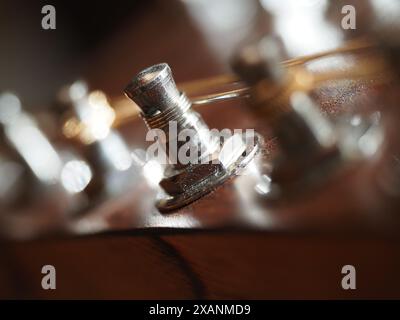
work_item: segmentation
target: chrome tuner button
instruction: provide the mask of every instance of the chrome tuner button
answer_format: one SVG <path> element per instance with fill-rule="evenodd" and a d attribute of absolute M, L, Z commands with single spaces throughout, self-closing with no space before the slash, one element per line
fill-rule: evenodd
<path fill-rule="evenodd" d="M 135 102 L 141 110 L 141 116 L 149 130 L 161 130 L 163 138 L 159 139 L 165 141 L 160 141 L 167 160 L 164 178 L 159 185 L 166 192 L 159 197 L 156 206 L 160 211 L 165 212 L 177 209 L 189 204 L 210 192 L 229 178 L 234 175 L 250 161 L 259 150 L 261 139 L 257 134 L 245 137 L 234 135 L 222 142 L 219 136 L 209 129 L 200 115 L 191 109 L 191 102 L 184 93 L 179 91 L 174 81 L 170 67 L 165 62 L 150 67 L 140 72 L 128 85 L 125 89 L 126 95 Z M 191 151 L 189 157 L 182 157 L 182 148 Z M 189 141 L 180 139 L 182 134 L 190 137 Z"/>

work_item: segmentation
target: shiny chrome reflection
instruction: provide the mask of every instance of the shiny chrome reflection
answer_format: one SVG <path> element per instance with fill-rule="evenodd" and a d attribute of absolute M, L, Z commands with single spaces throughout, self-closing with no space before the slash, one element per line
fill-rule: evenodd
<path fill-rule="evenodd" d="M 85 161 L 79 160 L 72 160 L 65 163 L 61 172 L 61 182 L 64 187 L 68 192 L 73 193 L 78 193 L 84 190 L 92 179 L 92 172 L 89 166 Z"/>
<path fill-rule="evenodd" d="M 39 233 L 48 232 L 61 226 L 63 221 L 69 214 L 79 211 L 85 203 L 83 193 L 91 180 L 90 168 L 86 162 L 71 154 L 65 158 L 66 152 L 56 146 L 48 139 L 32 116 L 23 110 L 20 100 L 16 95 L 7 92 L 0 95 L 0 126 L 3 133 L 0 138 L 0 233 L 19 238 L 27 238 Z"/>

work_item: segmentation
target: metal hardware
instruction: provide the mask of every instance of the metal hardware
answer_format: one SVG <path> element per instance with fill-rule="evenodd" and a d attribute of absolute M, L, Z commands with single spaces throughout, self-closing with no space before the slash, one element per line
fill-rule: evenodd
<path fill-rule="evenodd" d="M 141 110 L 141 115 L 149 129 L 161 129 L 165 134 L 166 138 L 164 151 L 168 155 L 170 164 L 166 171 L 166 176 L 159 184 L 165 192 L 157 202 L 158 209 L 165 212 L 180 208 L 194 201 L 213 190 L 246 165 L 255 155 L 259 149 L 260 140 L 259 136 L 244 138 L 240 137 L 242 142 L 237 150 L 229 150 L 228 154 L 224 153 L 224 147 L 232 141 L 226 141 L 222 145 L 219 138 L 210 132 L 200 115 L 191 109 L 191 102 L 184 93 L 179 91 L 175 84 L 170 68 L 167 64 L 163 63 L 148 68 L 139 73 L 125 89 L 126 95 L 136 103 Z M 171 148 L 180 148 L 186 141 L 182 142 L 177 140 L 177 135 L 187 128 L 195 133 L 190 141 L 190 145 L 197 153 L 195 163 L 183 163 L 178 157 L 171 159 Z M 170 127 L 172 122 L 176 123 L 176 135 L 171 136 Z M 239 139 L 234 135 L 232 139 Z"/>
<path fill-rule="evenodd" d="M 55 146 L 42 131 L 33 117 L 23 109 L 22 104 L 17 96 L 8 92 L 0 93 L 0 128 L 2 132 L 0 139 L 0 227 L 0 233 L 17 238 L 28 238 L 39 232 L 44 233 L 52 231 L 63 224 L 68 215 L 72 214 L 85 205 L 86 199 L 83 192 L 92 178 L 92 172 L 88 164 L 71 150 Z"/>
<path fill-rule="evenodd" d="M 178 84 L 178 89 L 186 94 L 194 107 L 200 107 L 204 105 L 230 100 L 249 98 L 250 87 L 235 74 L 224 74 L 213 77 L 186 82 Z M 347 42 L 345 46 L 335 49 L 315 54 L 283 61 L 279 63 L 284 67 L 288 69 L 303 66 L 308 63 L 319 59 L 340 54 L 353 54 L 376 47 L 374 43 L 365 39 L 356 39 Z M 313 76 L 313 85 L 317 86 L 321 83 L 335 79 L 355 79 L 366 78 L 378 72 L 383 72 L 381 64 L 367 62 L 364 66 L 357 66 L 351 70 L 331 72 L 323 72 Z M 123 97 L 118 97 L 111 101 L 115 114 L 115 118 L 112 124 L 113 128 L 133 120 L 139 115 L 138 108 L 132 108 L 132 102 Z M 75 117 L 71 117 L 64 123 L 69 125 L 69 129 L 66 134 L 67 138 L 79 138 L 82 130 L 85 130 L 85 124 Z"/>
<path fill-rule="evenodd" d="M 271 127 L 278 144 L 278 154 L 273 160 L 272 169 L 269 173 L 270 179 L 267 194 L 263 197 L 273 202 L 277 200 L 303 192 L 326 180 L 330 174 L 347 160 L 347 155 L 355 156 L 357 146 L 352 150 L 342 148 L 343 142 L 338 135 L 334 124 L 321 114 L 318 106 L 307 93 L 318 83 L 318 77 L 312 75 L 303 68 L 299 67 L 291 69 L 284 68 L 277 62 L 281 61 L 284 50 L 280 41 L 272 37 L 266 37 L 256 44 L 246 47 L 239 51 L 232 63 L 233 68 L 242 79 L 251 86 L 250 101 L 253 111 L 264 118 L 266 123 Z M 360 77 L 383 69 L 384 65 L 377 64 L 363 70 L 359 65 L 353 76 L 357 75 L 356 71 L 360 70 Z M 347 72 L 339 72 L 334 76 L 321 75 L 319 79 L 332 79 L 349 77 Z"/>
<path fill-rule="evenodd" d="M 115 118 L 115 113 L 113 108 L 109 104 L 107 96 L 100 90 L 90 91 L 85 81 L 79 80 L 62 88 L 59 94 L 59 104 L 72 113 L 79 119 L 79 124 L 83 124 L 83 128 L 80 132 L 79 139 L 83 145 L 80 151 L 90 165 L 93 172 L 93 178 L 87 192 L 90 199 L 93 202 L 110 195 L 114 196 L 119 194 L 132 185 L 137 178 L 139 169 L 133 160 L 131 155 L 131 151 L 125 140 L 118 131 L 112 128 L 112 124 Z M 63 129 L 65 134 L 74 127 L 74 123 L 67 122 Z"/>

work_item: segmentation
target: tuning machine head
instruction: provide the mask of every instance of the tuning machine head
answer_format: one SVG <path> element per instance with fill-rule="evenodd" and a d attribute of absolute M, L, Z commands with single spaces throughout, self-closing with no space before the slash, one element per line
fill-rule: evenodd
<path fill-rule="evenodd" d="M 350 129 L 351 125 L 338 127 L 333 121 L 322 114 L 320 107 L 309 93 L 314 87 L 313 74 L 302 65 L 286 68 L 282 64 L 285 51 L 279 38 L 268 36 L 257 43 L 241 49 L 233 60 L 232 67 L 239 77 L 250 85 L 250 102 L 251 108 L 255 114 L 263 119 L 266 126 L 270 127 L 277 142 L 276 154 L 272 161 L 271 171 L 267 173 L 270 177 L 269 192 L 263 197 L 272 203 L 289 197 L 298 195 L 319 185 L 340 168 L 349 163 L 360 155 L 358 141 L 367 130 L 360 133 Z M 356 135 L 352 141 L 357 141 L 349 146 L 349 137 L 342 133 L 347 131 L 347 135 Z M 361 116 L 360 121 L 365 121 Z"/>
<path fill-rule="evenodd" d="M 15 94 L 5 92 L 0 95 L 0 125 L 2 133 L 0 150 L 0 169 L 1 173 L 0 178 L 0 231 L 7 236 L 18 238 L 28 238 L 39 233 L 45 233 L 64 226 L 65 221 L 69 215 L 78 212 L 86 202 L 84 191 L 91 180 L 92 173 L 87 163 L 74 153 L 64 149 L 62 150 L 53 144 L 43 132 L 34 117 L 23 110 L 21 102 Z"/>
<path fill-rule="evenodd" d="M 248 137 L 235 135 L 222 143 L 219 136 L 209 129 L 200 115 L 191 109 L 192 104 L 185 94 L 177 89 L 169 65 L 162 63 L 150 67 L 140 72 L 128 85 L 125 89 L 126 95 L 135 102 L 141 110 L 141 115 L 148 127 L 158 137 L 160 151 L 166 155 L 167 167 L 164 178 L 159 184 L 164 191 L 157 203 L 157 208 L 161 211 L 165 212 L 177 209 L 187 205 L 210 192 L 231 177 L 252 160 L 259 149 L 260 142 L 258 134 Z M 182 150 L 190 151 L 189 157 Z"/>
<path fill-rule="evenodd" d="M 64 110 L 67 115 L 67 119 L 63 124 L 63 133 L 69 143 L 75 147 L 89 163 L 93 173 L 93 178 L 88 188 L 87 192 L 92 203 L 100 201 L 111 196 L 115 196 L 120 194 L 128 188 L 135 186 L 139 178 L 140 164 L 136 162 L 133 155 L 134 149 L 126 139 L 113 125 L 116 118 L 116 112 L 110 103 L 108 98 L 105 93 L 99 90 L 90 90 L 88 84 L 82 80 L 77 80 L 71 84 L 67 85 L 60 90 L 58 97 L 58 104 Z M 136 151 L 141 151 L 138 147 Z"/>

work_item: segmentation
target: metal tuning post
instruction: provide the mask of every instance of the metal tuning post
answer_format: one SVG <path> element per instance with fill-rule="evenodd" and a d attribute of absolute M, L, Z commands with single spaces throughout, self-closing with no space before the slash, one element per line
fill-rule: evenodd
<path fill-rule="evenodd" d="M 73 152 L 59 148 L 51 142 L 41 129 L 33 116 L 24 110 L 22 104 L 16 95 L 8 92 L 0 93 L 0 233 L 13 238 L 24 239 L 35 236 L 40 233 L 47 233 L 64 228 L 69 215 L 74 214 L 85 205 L 86 201 L 84 193 L 92 178 L 92 173 L 88 164 Z"/>
<path fill-rule="evenodd" d="M 271 181 L 268 192 L 264 197 L 273 203 L 280 199 L 294 196 L 321 184 L 339 168 L 355 159 L 359 153 L 358 146 L 359 136 L 353 137 L 355 142 L 349 147 L 347 141 L 352 132 L 347 130 L 347 134 L 338 134 L 342 131 L 321 112 L 320 108 L 307 92 L 314 87 L 313 76 L 304 68 L 300 66 L 289 69 L 283 68 L 280 63 L 285 57 L 285 50 L 280 39 L 269 35 L 253 45 L 242 48 L 231 62 L 234 70 L 250 87 L 250 103 L 254 112 L 257 116 L 262 117 L 267 125 L 272 128 L 273 134 L 277 139 L 278 148 L 276 157 L 272 160 L 272 169 L 269 173 Z"/>
<path fill-rule="evenodd" d="M 139 167 L 134 161 L 131 155 L 132 151 L 123 136 L 116 130 L 112 126 L 116 116 L 114 110 L 110 105 L 107 96 L 101 90 L 90 91 L 86 82 L 81 80 L 78 80 L 73 83 L 62 88 L 58 97 L 60 106 L 72 113 L 74 117 L 65 123 L 63 129 L 64 136 L 77 138 L 80 143 L 80 150 L 90 165 L 93 171 L 93 178 L 89 187 L 88 193 L 92 202 L 98 201 L 99 199 L 117 195 L 126 190 L 126 188 L 131 187 L 137 182 L 139 174 Z"/>
<path fill-rule="evenodd" d="M 192 103 L 183 92 L 179 91 L 175 84 L 170 68 L 167 64 L 161 63 L 150 67 L 140 72 L 129 84 L 125 89 L 126 95 L 136 103 L 141 110 L 141 116 L 150 130 L 158 130 L 162 137 L 160 142 L 168 160 L 165 176 L 160 185 L 165 192 L 157 202 L 158 209 L 163 212 L 174 210 L 187 205 L 212 191 L 218 186 L 234 175 L 250 161 L 254 158 L 259 149 L 260 139 L 258 135 L 247 137 L 233 135 L 230 139 L 222 142 L 219 137 L 209 130 L 202 117 L 191 109 Z M 190 150 L 190 158 L 186 157 L 180 152 L 184 150 Z M 180 138 L 183 136 L 190 137 L 189 141 Z"/>

